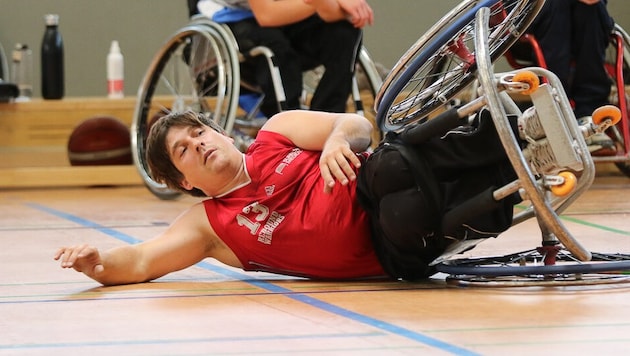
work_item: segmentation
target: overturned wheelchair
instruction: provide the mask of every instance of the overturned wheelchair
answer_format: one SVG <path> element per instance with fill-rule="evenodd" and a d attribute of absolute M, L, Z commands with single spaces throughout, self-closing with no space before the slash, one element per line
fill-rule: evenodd
<path fill-rule="evenodd" d="M 534 15 L 543 1 L 526 0 L 511 2 L 514 7 L 505 8 L 506 1 L 464 1 L 460 7 L 444 17 L 438 25 L 448 29 L 431 32 L 420 40 L 395 67 L 377 96 L 377 121 L 384 131 L 413 132 L 409 137 L 417 142 L 442 134 L 456 127 L 468 124 L 470 118 L 481 110 L 489 111 L 502 144 L 518 178 L 505 186 L 483 192 L 447 213 L 442 220 L 442 230 L 447 231 L 472 218 L 480 211 L 489 210 L 494 203 L 517 192 L 528 206 L 514 215 L 513 225 L 535 217 L 543 237 L 540 245 L 526 251 L 497 256 L 470 258 L 457 258 L 458 254 L 471 249 L 485 239 L 465 239 L 452 243 L 443 254 L 432 262 L 438 271 L 448 274 L 447 281 L 461 285 L 490 286 L 575 285 L 629 282 L 630 278 L 624 271 L 630 270 L 630 255 L 621 253 L 594 253 L 583 246 L 561 221 L 560 214 L 592 185 L 596 169 L 584 139 L 617 124 L 621 118 L 620 110 L 613 106 L 605 106 L 593 112 L 593 123 L 578 124 L 561 84 L 553 73 L 537 67 L 497 74 L 493 72 L 492 63 L 519 35 L 518 26 L 524 27 Z M 480 83 L 477 98 L 462 106 L 449 109 L 436 115 L 434 111 L 462 90 L 473 76 Z M 510 94 L 530 96 L 533 106 L 522 112 Z M 508 116 L 517 116 L 519 125 L 518 140 L 508 121 Z M 452 61 L 453 57 L 466 57 L 442 73 L 444 60 Z M 496 43 L 508 43 L 502 49 Z M 502 29 L 516 29 L 513 33 Z M 526 140 L 527 146 L 518 142 Z"/>

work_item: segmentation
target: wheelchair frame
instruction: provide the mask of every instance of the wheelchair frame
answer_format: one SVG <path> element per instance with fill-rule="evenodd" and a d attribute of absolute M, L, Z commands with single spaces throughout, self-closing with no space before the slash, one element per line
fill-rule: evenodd
<path fill-rule="evenodd" d="M 261 95 L 256 86 L 242 80 L 239 65 L 250 57 L 265 56 L 272 77 L 279 109 L 286 110 L 283 84 L 271 50 L 265 47 L 259 46 L 246 53 L 239 52 L 237 42 L 228 26 L 215 22 L 203 15 L 192 16 L 190 22 L 170 36 L 157 52 L 147 70 L 138 90 L 138 98 L 131 127 L 131 140 L 133 161 L 147 188 L 160 199 L 169 200 L 179 196 L 180 192 L 172 190 L 152 179 L 144 156 L 145 143 L 152 120 L 170 111 L 183 111 L 189 109 L 204 113 L 208 120 L 213 120 L 235 139 L 235 143 L 243 152 L 266 120 L 256 118 L 262 100 L 258 100 L 249 110 L 238 107 L 242 88 Z M 374 63 L 366 49 L 361 47 L 356 65 L 366 77 L 370 94 L 374 97 L 382 84 L 382 80 Z M 376 114 L 364 112 L 373 105 L 363 105 L 363 99 L 355 74 L 351 94 L 352 101 L 351 110 L 369 118 Z M 305 75 L 302 108 L 308 108 L 307 98 L 319 81 L 319 77 L 312 71 L 306 71 Z M 375 130 L 373 141 L 379 142 L 381 138 L 380 131 Z"/>
<path fill-rule="evenodd" d="M 449 30 L 430 31 L 415 46 L 411 55 L 400 60 L 406 65 L 397 66 L 386 80 L 380 92 L 379 121 L 384 129 L 399 129 L 413 123 L 415 133 L 429 137 L 450 128 L 467 124 L 469 116 L 483 108 L 489 110 L 502 143 L 518 177 L 517 180 L 491 192 L 491 200 L 500 200 L 517 191 L 530 206 L 514 216 L 514 225 L 535 217 L 543 237 L 541 245 L 530 250 L 507 255 L 475 258 L 453 258 L 473 247 L 485 239 L 459 241 L 450 245 L 445 252 L 432 263 L 438 272 L 447 273 L 447 282 L 459 285 L 478 286 L 580 285 L 629 282 L 630 276 L 619 271 L 630 271 L 630 255 L 590 252 L 569 232 L 560 219 L 560 214 L 592 184 L 595 172 L 593 159 L 589 153 L 584 138 L 615 123 L 620 117 L 618 111 L 608 111 L 596 120 L 597 125 L 578 125 L 562 86 L 554 74 L 542 68 L 533 67 L 524 72 L 493 73 L 493 62 L 501 52 L 492 46 L 493 38 L 491 7 L 499 2 L 490 0 L 469 8 L 466 14 L 450 17 L 438 25 Z M 428 42 L 446 48 L 459 37 L 463 30 L 474 33 L 474 48 L 467 53 L 474 53 L 475 68 L 467 71 L 450 72 L 431 79 L 428 85 L 413 86 L 409 83 L 399 83 L 410 78 L 420 81 L 424 80 L 417 74 L 435 54 L 425 53 Z M 433 110 L 424 108 L 422 100 L 429 100 L 436 90 L 435 84 L 447 80 L 459 84 L 472 72 L 480 84 L 478 97 L 463 106 L 452 108 L 433 117 L 426 117 Z M 507 120 L 508 113 L 536 120 L 543 131 L 542 136 L 533 138 L 525 149 L 521 148 Z M 443 216 L 442 226 L 455 226 L 489 205 L 488 199 L 478 196 Z M 515 92 L 531 96 L 534 105 L 530 111 L 522 113 L 508 92 Z M 538 86 L 538 76 L 546 78 L 548 83 Z M 401 97 L 402 106 L 396 107 L 394 99 Z M 474 17 L 474 28 L 470 28 L 470 15 Z M 451 88 L 447 95 L 454 95 L 455 90 Z M 462 25 L 461 18 L 469 21 Z M 463 1 L 477 4 L 477 1 Z"/>
<path fill-rule="evenodd" d="M 624 77 L 630 69 L 630 51 L 628 47 L 630 43 L 630 37 L 626 31 L 619 25 L 615 23 L 610 39 L 609 53 L 606 57 L 605 68 L 613 83 L 613 89 L 610 94 L 617 97 L 612 102 L 618 106 L 621 112 L 621 119 L 619 123 L 607 130 L 607 134 L 613 139 L 617 148 L 616 154 L 612 155 L 593 155 L 593 159 L 596 163 L 603 162 L 613 162 L 621 172 L 630 178 L 630 108 L 628 105 L 628 96 L 625 89 L 625 83 L 629 78 Z M 526 34 L 518 41 L 526 43 L 531 46 L 535 62 L 530 63 L 525 61 L 520 61 L 513 56 L 510 52 L 506 52 L 505 56 L 508 62 L 513 68 L 518 69 L 528 66 L 536 65 L 543 68 L 547 67 L 542 51 L 535 37 L 530 34 Z"/>

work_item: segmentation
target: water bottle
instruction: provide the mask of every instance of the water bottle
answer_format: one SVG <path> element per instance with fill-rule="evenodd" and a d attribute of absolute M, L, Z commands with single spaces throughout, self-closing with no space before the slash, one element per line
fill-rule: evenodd
<path fill-rule="evenodd" d="M 9 80 L 9 76 L 7 60 L 4 50 L 1 43 L 0 44 L 0 83 L 3 82 L 8 82 Z"/>
<path fill-rule="evenodd" d="M 114 40 L 111 44 L 109 52 L 107 56 L 107 79 L 108 97 L 111 99 L 118 99 L 124 97 L 124 60 L 118 41 Z"/>
<path fill-rule="evenodd" d="M 42 97 L 45 99 L 61 99 L 64 95 L 64 53 L 62 37 L 58 29 L 59 16 L 55 14 L 48 14 L 44 16 L 46 28 L 42 42 L 41 51 L 41 81 Z"/>
<path fill-rule="evenodd" d="M 32 76 L 33 69 L 32 64 L 32 50 L 25 44 L 17 43 L 12 54 L 12 63 L 11 82 L 17 85 L 19 93 L 16 101 L 28 101 L 32 96 L 32 89 L 33 85 Z"/>

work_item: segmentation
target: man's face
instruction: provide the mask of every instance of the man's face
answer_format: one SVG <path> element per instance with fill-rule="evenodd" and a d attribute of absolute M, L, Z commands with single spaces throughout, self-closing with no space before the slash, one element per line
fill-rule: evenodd
<path fill-rule="evenodd" d="M 233 139 L 217 132 L 208 126 L 198 127 L 172 127 L 166 136 L 166 143 L 170 158 L 175 166 L 184 176 L 184 181 L 180 182 L 185 189 L 199 188 L 210 196 L 214 196 L 223 189 L 233 178 L 242 164 L 242 154 L 233 144 Z"/>

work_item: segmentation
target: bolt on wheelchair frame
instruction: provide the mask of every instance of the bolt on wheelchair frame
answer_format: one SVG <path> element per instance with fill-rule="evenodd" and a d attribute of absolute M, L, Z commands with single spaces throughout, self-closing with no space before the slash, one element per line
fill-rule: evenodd
<path fill-rule="evenodd" d="M 594 114 L 595 124 L 579 126 L 560 82 L 554 74 L 542 68 L 528 68 L 524 71 L 493 74 L 492 64 L 501 51 L 495 43 L 501 39 L 492 36 L 500 31 L 492 17 L 496 14 L 498 1 L 467 1 L 481 6 L 470 6 L 466 13 L 449 18 L 439 25 L 447 29 L 431 32 L 415 45 L 420 49 L 402 60 L 405 64 L 392 72 L 379 93 L 377 101 L 379 105 L 378 120 L 384 130 L 401 129 L 413 123 L 416 134 L 430 136 L 446 129 L 466 124 L 470 115 L 481 109 L 489 110 L 502 143 L 518 177 L 515 181 L 491 192 L 492 200 L 499 200 L 517 191 L 530 205 L 514 216 L 514 225 L 532 218 L 536 219 L 542 235 L 542 244 L 534 249 L 507 255 L 472 258 L 453 258 L 458 254 L 472 248 L 484 239 L 453 242 L 444 254 L 432 262 L 437 271 L 448 274 L 447 281 L 453 284 L 476 286 L 580 285 L 629 282 L 630 278 L 624 271 L 630 270 L 630 255 L 614 253 L 597 253 L 589 251 L 569 232 L 560 219 L 560 214 L 593 183 L 595 168 L 584 139 L 613 125 L 620 120 L 619 109 L 607 107 Z M 434 69 L 436 54 L 424 53 L 427 48 L 439 47 L 443 50 L 462 37 L 462 33 L 474 35 L 474 47 L 467 52 L 474 55 L 469 57 L 466 70 L 443 72 L 436 76 Z M 475 79 L 480 82 L 480 96 L 461 107 L 452 108 L 428 120 L 430 113 L 464 87 L 463 83 Z M 521 148 L 507 120 L 508 114 L 528 117 L 530 122 L 536 122 L 541 134 L 528 138 L 529 146 Z M 464 221 L 488 201 L 477 196 L 444 216 L 442 226 Z M 530 95 L 534 105 L 523 113 L 510 96 L 510 91 Z M 536 11 L 542 2 L 525 0 L 520 2 L 527 11 Z M 546 78 L 548 83 L 539 86 L 538 76 Z M 458 56 L 447 51 L 440 56 Z M 527 14 L 510 12 L 525 19 Z M 417 83 L 405 83 L 408 79 Z"/>
<path fill-rule="evenodd" d="M 138 97 L 131 127 L 131 140 L 133 161 L 146 187 L 157 197 L 164 200 L 175 199 L 181 194 L 152 179 L 145 157 L 145 144 L 151 123 L 166 113 L 190 110 L 203 113 L 206 119 L 214 121 L 235 139 L 235 145 L 244 151 L 266 119 L 257 117 L 262 99 L 257 99 L 250 108 L 238 107 L 245 91 L 259 96 L 264 94 L 254 85 L 246 82 L 241 74 L 241 63 L 254 56 L 263 56 L 267 61 L 274 85 L 279 109 L 286 110 L 284 90 L 278 69 L 274 62 L 272 50 L 261 46 L 253 49 L 248 53 L 239 52 L 236 40 L 227 25 L 217 23 L 202 15 L 192 16 L 190 22 L 170 36 L 154 56 L 139 87 Z M 357 72 L 354 77 L 348 109 L 375 120 L 375 114 L 372 110 L 374 97 L 382 84 L 382 80 L 374 63 L 366 49 L 361 47 L 357 61 Z M 303 108 L 308 109 L 308 101 L 321 77 L 320 67 L 304 72 L 303 87 Z M 373 140 L 378 143 L 381 139 L 380 130 L 375 130 Z M 364 77 L 362 88 L 357 81 L 359 72 Z"/>

